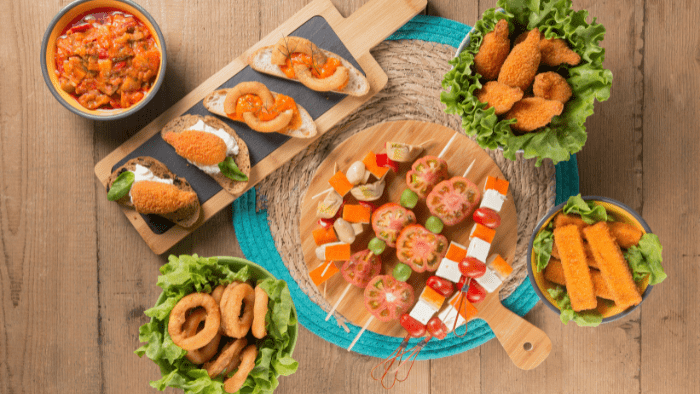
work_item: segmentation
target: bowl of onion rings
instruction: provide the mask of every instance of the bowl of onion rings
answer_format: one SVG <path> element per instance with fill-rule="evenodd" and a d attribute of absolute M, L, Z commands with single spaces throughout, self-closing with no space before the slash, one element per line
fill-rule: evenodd
<path fill-rule="evenodd" d="M 298 364 L 292 357 L 298 334 L 297 315 L 286 282 L 277 279 L 261 266 L 241 258 L 231 257 L 202 258 L 196 255 L 171 256 L 162 269 L 157 284 L 163 291 L 153 307 L 144 312 L 151 320 L 139 328 L 139 341 L 146 343 L 134 352 L 141 357 L 145 355 L 160 367 L 162 378 L 149 383 L 153 387 L 161 391 L 168 387 L 181 388 L 186 393 L 272 393 L 278 384 L 278 377 L 290 375 L 296 371 Z"/>

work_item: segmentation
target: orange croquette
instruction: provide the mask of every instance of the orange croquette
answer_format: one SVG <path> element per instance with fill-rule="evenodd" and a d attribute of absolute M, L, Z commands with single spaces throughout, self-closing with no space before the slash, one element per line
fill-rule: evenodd
<path fill-rule="evenodd" d="M 134 183 L 130 192 L 132 202 L 137 212 L 144 214 L 157 214 L 161 215 L 175 212 L 179 209 L 184 208 L 194 203 L 197 199 L 196 193 L 188 191 L 184 191 L 171 184 L 153 181 L 140 181 Z"/>
<path fill-rule="evenodd" d="M 613 222 L 608 224 L 610 231 L 615 238 L 618 244 L 622 248 L 627 249 L 638 244 L 643 234 L 641 230 L 634 226 L 630 224 L 621 222 Z"/>
<path fill-rule="evenodd" d="M 174 147 L 178 155 L 183 157 L 194 163 L 207 166 L 216 165 L 226 159 L 227 148 L 223 139 L 213 134 L 205 132 L 192 130 L 187 130 L 179 133 L 169 132 L 164 135 L 164 140 Z"/>
<path fill-rule="evenodd" d="M 529 97 L 521 100 L 514 104 L 510 111 L 505 114 L 505 119 L 515 119 L 516 123 L 510 125 L 513 130 L 521 132 L 532 132 L 549 124 L 554 116 L 560 115 L 562 113 L 564 106 L 560 101 L 548 100 L 538 97 Z"/>
<path fill-rule="evenodd" d="M 553 38 L 551 39 L 542 39 L 539 44 L 541 56 L 541 62 L 549 66 L 557 66 L 563 63 L 573 66 L 578 65 L 582 59 L 577 53 L 570 49 L 565 40 L 558 38 Z"/>
<path fill-rule="evenodd" d="M 553 233 L 555 242 L 560 255 L 568 293 L 571 301 L 572 309 L 578 311 L 593 309 L 597 306 L 597 301 L 589 269 L 586 260 L 582 237 L 578 228 L 574 224 L 561 227 L 555 228 Z"/>
<path fill-rule="evenodd" d="M 541 56 L 539 47 L 540 35 L 539 29 L 535 28 L 528 33 L 524 41 L 514 46 L 504 62 L 498 76 L 498 81 L 512 87 L 518 87 L 524 92 L 529 88 L 533 81 L 540 63 Z"/>
<path fill-rule="evenodd" d="M 496 24 L 493 31 L 487 33 L 484 37 L 478 53 L 474 56 L 474 61 L 476 72 L 480 74 L 487 80 L 495 80 L 498 76 L 502 66 L 510 50 L 510 41 L 508 37 L 509 32 L 508 23 L 505 19 L 501 19 Z"/>
<path fill-rule="evenodd" d="M 498 115 L 505 113 L 518 101 L 522 99 L 523 93 L 519 88 L 514 88 L 496 81 L 490 81 L 483 85 L 482 89 L 476 91 L 475 94 L 479 101 L 487 104 L 486 110 L 492 106 L 495 110 L 495 114 Z"/>
<path fill-rule="evenodd" d="M 550 72 L 541 73 L 536 75 L 533 85 L 533 92 L 535 96 L 550 100 L 555 100 L 564 104 L 572 97 L 572 89 L 566 80 L 562 76 L 555 72 Z"/>
<path fill-rule="evenodd" d="M 594 225 L 586 227 L 583 231 L 586 238 L 591 246 L 592 251 L 601 273 L 614 298 L 613 299 L 617 306 L 624 308 L 639 304 L 642 300 L 642 298 L 632 276 L 629 266 L 609 229 L 607 222 L 599 222 Z"/>

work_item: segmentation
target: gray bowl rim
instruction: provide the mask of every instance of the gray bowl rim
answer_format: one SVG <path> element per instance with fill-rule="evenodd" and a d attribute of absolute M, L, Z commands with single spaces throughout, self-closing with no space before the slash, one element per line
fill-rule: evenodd
<path fill-rule="evenodd" d="M 43 78 L 51 93 L 65 108 L 78 115 L 92 120 L 103 121 L 118 120 L 129 116 L 135 113 L 146 105 L 155 95 L 161 86 L 165 76 L 167 61 L 165 40 L 160 28 L 153 17 L 140 5 L 130 0 L 115 0 L 131 6 L 135 8 L 145 16 L 154 28 L 161 44 L 161 70 L 160 75 L 155 84 L 144 98 L 137 104 L 126 111 L 113 115 L 96 115 L 83 112 L 70 105 L 59 93 L 51 82 L 48 72 L 48 68 L 46 62 L 46 56 L 48 41 L 51 32 L 60 19 L 75 6 L 95 0 L 76 0 L 63 7 L 59 13 L 51 20 L 43 36 L 40 57 L 40 61 Z"/>
<path fill-rule="evenodd" d="M 529 241 L 527 255 L 527 264 L 528 278 L 533 288 L 542 302 L 551 310 L 559 315 L 561 311 L 549 301 L 544 295 L 535 281 L 531 258 L 532 254 L 532 247 L 536 236 L 540 231 L 546 221 L 560 211 L 567 202 L 563 202 L 550 210 L 537 224 Z M 636 219 L 642 226 L 647 233 L 652 233 L 651 229 L 644 219 L 634 210 L 630 207 L 616 200 L 607 197 L 597 196 L 583 196 L 584 201 L 599 201 L 609 203 L 617 206 L 621 208 Z M 618 314 L 604 318 L 601 324 L 609 323 L 624 317 L 642 305 L 653 289 L 653 285 L 648 285 L 642 297 L 642 301 L 637 305 L 627 309 Z"/>

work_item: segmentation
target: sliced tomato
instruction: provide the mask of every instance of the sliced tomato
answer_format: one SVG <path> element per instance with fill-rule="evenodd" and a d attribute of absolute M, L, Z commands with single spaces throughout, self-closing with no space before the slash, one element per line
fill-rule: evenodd
<path fill-rule="evenodd" d="M 401 232 L 396 243 L 396 252 L 397 256 L 400 261 L 409 265 L 415 272 L 436 271 L 442 259 L 447 254 L 448 244 L 447 238 L 439 234 L 434 234 L 421 225 L 408 225 Z"/>
<path fill-rule="evenodd" d="M 366 308 L 374 317 L 383 322 L 386 322 L 397 319 L 403 314 L 413 305 L 414 299 L 414 290 L 409 284 L 397 280 L 390 275 L 378 275 L 371 279 L 367 285 L 364 292 L 364 299 Z"/>
<path fill-rule="evenodd" d="M 371 219 L 373 229 L 377 238 L 382 239 L 389 247 L 396 247 L 396 241 L 401 231 L 407 226 L 416 222 L 416 217 L 413 212 L 395 203 L 387 203 L 375 210 Z"/>
<path fill-rule="evenodd" d="M 416 193 L 419 197 L 424 199 L 431 191 L 436 184 L 448 178 L 448 169 L 447 164 L 444 160 L 434 156 L 424 156 L 413 163 L 411 170 L 407 173 L 406 178 L 407 186 Z"/>
<path fill-rule="evenodd" d="M 477 223 L 481 224 L 491 229 L 495 229 L 499 227 L 501 222 L 501 219 L 499 214 L 493 210 L 485 207 L 482 207 L 475 210 L 473 216 L 473 220 Z"/>
<path fill-rule="evenodd" d="M 443 181 L 437 184 L 427 196 L 426 203 L 431 213 L 441 219 L 445 225 L 456 225 L 472 214 L 481 198 L 481 194 L 476 185 L 466 178 L 457 176 L 447 180 Z"/>
<path fill-rule="evenodd" d="M 341 273 L 344 279 L 349 283 L 361 288 L 366 287 L 371 278 L 372 278 L 379 274 L 382 264 L 380 256 L 374 254 L 368 249 L 353 254 L 351 258 L 344 263 L 341 269 Z"/>

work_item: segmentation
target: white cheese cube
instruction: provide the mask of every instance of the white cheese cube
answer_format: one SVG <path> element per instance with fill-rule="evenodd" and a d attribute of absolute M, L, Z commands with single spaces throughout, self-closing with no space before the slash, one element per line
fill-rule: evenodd
<path fill-rule="evenodd" d="M 499 213 L 506 198 L 506 197 L 494 189 L 490 189 L 485 191 L 483 195 L 482 200 L 480 207 L 489 208 Z"/>
<path fill-rule="evenodd" d="M 461 325 L 465 324 L 465 320 L 462 316 L 458 314 L 456 308 L 448 304 L 448 306 L 439 313 L 438 316 L 443 323 L 445 324 L 449 332 L 451 332 L 453 327 L 455 327 L 454 323 L 457 318 L 457 327 L 461 326 Z"/>
<path fill-rule="evenodd" d="M 446 258 L 443 258 L 435 274 L 437 276 L 448 280 L 454 283 L 458 282 L 462 275 L 458 267 L 458 263 L 453 261 Z"/>
<path fill-rule="evenodd" d="M 477 283 L 483 287 L 486 291 L 490 293 L 496 290 L 503 282 L 496 274 L 491 268 L 487 268 L 485 274 L 481 277 L 475 279 Z"/>
<path fill-rule="evenodd" d="M 489 253 L 490 247 L 490 243 L 487 242 L 478 238 L 473 238 L 470 243 L 467 252 L 467 257 L 473 257 L 477 259 L 482 262 L 486 262 Z"/>
<path fill-rule="evenodd" d="M 431 304 L 421 299 L 420 298 L 409 314 L 412 317 L 424 325 L 430 320 L 437 311 Z"/>

